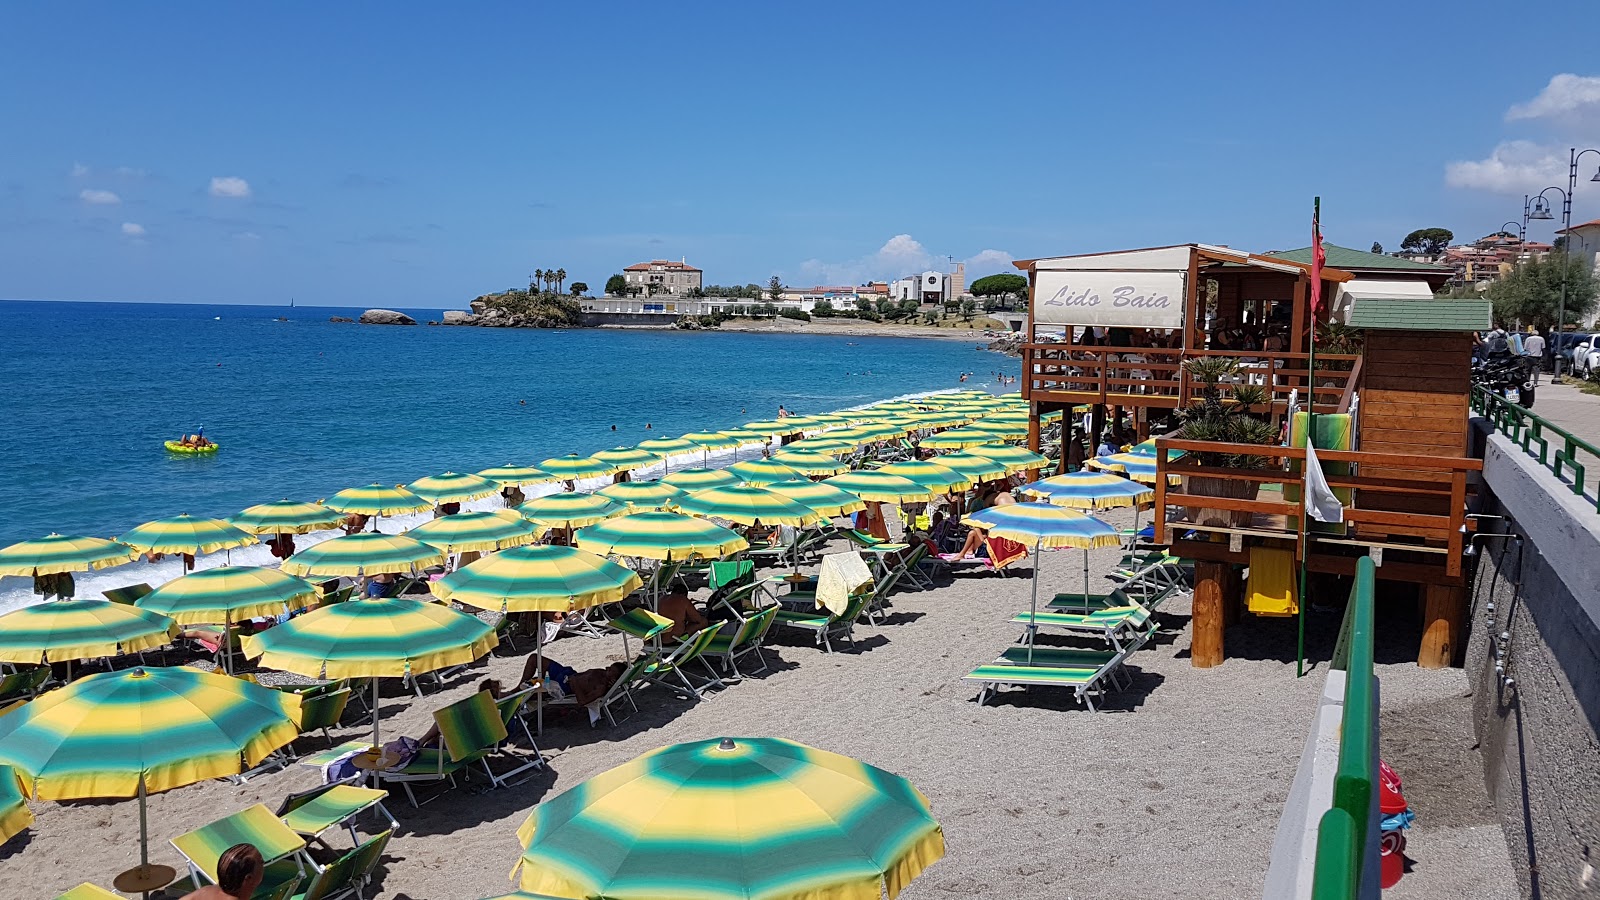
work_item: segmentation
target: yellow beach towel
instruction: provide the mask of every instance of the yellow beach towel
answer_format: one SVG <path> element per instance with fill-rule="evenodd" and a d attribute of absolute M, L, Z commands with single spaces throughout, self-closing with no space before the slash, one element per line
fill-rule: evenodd
<path fill-rule="evenodd" d="M 1254 614 L 1266 616 L 1290 616 L 1299 613 L 1295 593 L 1295 565 L 1293 551 L 1256 546 L 1249 550 L 1249 569 L 1247 593 L 1247 608 Z"/>
<path fill-rule="evenodd" d="M 873 585 L 873 577 L 865 561 L 856 553 L 826 554 L 822 559 L 816 591 L 816 601 L 819 608 L 825 608 L 836 615 L 842 613 L 848 605 L 850 596 Z"/>

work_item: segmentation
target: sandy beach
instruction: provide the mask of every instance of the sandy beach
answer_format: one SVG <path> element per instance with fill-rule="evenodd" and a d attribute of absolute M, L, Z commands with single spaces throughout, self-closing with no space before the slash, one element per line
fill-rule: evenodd
<path fill-rule="evenodd" d="M 1130 657 L 1133 689 L 1112 693 L 1105 710 L 1090 713 L 1059 693 L 1015 691 L 982 708 L 961 676 L 1017 639 L 1009 615 L 1027 607 L 1028 567 L 1017 577 L 958 575 L 925 592 L 898 592 L 884 626 L 858 625 L 856 646 L 828 656 L 810 646 L 808 637 L 782 639 L 768 650 L 771 668 L 696 704 L 653 685 L 638 695 L 640 710 L 613 728 L 572 715 L 547 717 L 542 743 L 550 767 L 516 787 L 481 793 L 482 780 L 414 810 L 397 791 L 387 805 L 403 825 L 388 847 L 373 896 L 398 900 L 474 900 L 504 892 L 519 849 L 514 832 L 532 806 L 646 750 L 674 742 L 725 736 L 782 736 L 858 758 L 908 777 L 929 797 L 947 838 L 947 854 L 904 891 L 906 900 L 949 897 L 1064 898 L 1238 898 L 1259 896 L 1274 830 L 1301 749 L 1338 623 L 1335 616 L 1314 616 L 1307 631 L 1316 668 L 1303 680 L 1293 677 L 1293 621 L 1247 620 L 1229 632 L 1229 661 L 1205 672 L 1188 663 L 1187 600 L 1162 607 L 1159 638 Z M 1383 664 L 1384 754 L 1399 770 L 1418 820 L 1407 849 L 1416 867 L 1390 895 L 1402 898 L 1514 898 L 1516 893 L 1504 841 L 1478 778 L 1463 671 Z M 0 899 L 48 897 L 84 880 L 103 884 L 137 861 L 137 807 L 133 802 L 56 804 L 36 803 L 37 825 L 0 849 Z M 297 765 L 236 786 L 216 780 L 150 798 L 152 858 L 177 866 L 170 837 L 259 801 L 273 808 L 285 794 L 317 784 L 320 773 Z M 532 646 L 524 639 L 520 655 L 503 649 L 418 700 L 390 685 L 382 700 L 385 733 L 419 735 L 430 722 L 431 711 L 470 692 L 485 675 L 514 680 Z M 620 638 L 565 637 L 548 646 L 549 657 L 580 669 L 622 658 Z M 1041 595 L 1081 588 L 1079 552 L 1046 551 Z M 1381 619 L 1379 659 L 1400 659 L 1415 640 L 1413 617 L 1400 610 Z M 336 741 L 365 734 L 353 711 Z M 1117 551 L 1095 551 L 1094 572 L 1108 571 Z M 1127 513 L 1113 510 L 1105 518 L 1126 526 Z M 325 746 L 313 735 L 300 744 L 307 751 Z"/>

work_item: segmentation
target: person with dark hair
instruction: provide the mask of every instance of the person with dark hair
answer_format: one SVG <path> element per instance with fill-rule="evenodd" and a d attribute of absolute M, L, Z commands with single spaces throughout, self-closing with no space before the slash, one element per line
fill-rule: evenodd
<path fill-rule="evenodd" d="M 260 885 L 264 877 L 264 861 L 259 851 L 250 843 L 239 843 L 225 850 L 215 865 L 219 883 L 204 887 L 185 895 L 181 900 L 246 900 L 251 897 Z"/>

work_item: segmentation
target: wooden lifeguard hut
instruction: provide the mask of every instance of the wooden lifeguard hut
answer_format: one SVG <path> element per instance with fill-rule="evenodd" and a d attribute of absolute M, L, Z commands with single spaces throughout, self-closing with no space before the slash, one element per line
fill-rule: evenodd
<path fill-rule="evenodd" d="M 1310 572 L 1351 576 L 1360 557 L 1371 556 L 1382 580 L 1413 585 L 1422 603 L 1424 626 L 1418 661 L 1423 666 L 1450 666 L 1463 646 L 1466 600 L 1463 560 L 1470 476 L 1482 463 L 1467 456 L 1471 333 L 1489 327 L 1488 301 L 1435 299 L 1433 291 L 1451 275 L 1448 269 L 1327 245 L 1320 295 L 1330 299 L 1312 320 L 1310 249 L 1258 255 L 1202 243 L 1020 261 L 1030 280 L 1029 318 L 1022 353 L 1022 391 L 1033 413 L 1029 444 L 1036 449 L 1039 416 L 1083 404 L 1095 409 L 1096 424 L 1121 415 L 1136 421 L 1140 434 L 1200 399 L 1201 386 L 1182 366 L 1189 359 L 1223 355 L 1240 361 L 1238 378 L 1263 388 L 1266 399 L 1251 412 L 1285 428 L 1288 446 L 1235 445 L 1158 436 L 1159 458 L 1155 505 L 1156 539 L 1195 563 L 1192 658 L 1195 667 L 1218 666 L 1225 658 L 1224 631 L 1250 611 L 1263 615 L 1294 614 L 1302 600 L 1283 576 L 1304 561 Z M 1306 408 L 1318 413 L 1314 443 L 1326 477 L 1344 507 L 1343 524 L 1301 523 Z M 1312 352 L 1313 324 L 1319 340 L 1337 330 L 1347 352 Z M 1247 468 L 1200 463 L 1228 456 L 1249 456 L 1259 463 Z M 1249 332 L 1242 346 L 1229 346 L 1232 334 Z"/>

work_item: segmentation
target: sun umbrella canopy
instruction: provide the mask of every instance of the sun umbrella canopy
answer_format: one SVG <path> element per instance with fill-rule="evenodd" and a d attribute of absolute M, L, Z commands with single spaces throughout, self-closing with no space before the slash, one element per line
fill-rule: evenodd
<path fill-rule="evenodd" d="M 11 766 L 0 765 L 0 845 L 33 823 L 34 817 L 26 804 L 16 772 Z"/>
<path fill-rule="evenodd" d="M 480 471 L 477 474 L 503 486 L 527 486 L 552 482 L 560 479 L 536 467 L 507 464 Z"/>
<path fill-rule="evenodd" d="M 1131 452 L 1113 454 L 1091 458 L 1084 463 L 1088 468 L 1124 473 L 1132 480 L 1148 484 L 1155 484 L 1158 478 L 1157 460 L 1154 456 Z M 1176 484 L 1181 480 L 1181 476 L 1169 474 L 1169 482 Z"/>
<path fill-rule="evenodd" d="M 222 623 L 264 616 L 275 616 L 307 605 L 316 593 L 316 587 L 310 582 L 277 569 L 251 566 L 223 566 L 194 572 L 168 582 L 136 601 L 138 608 L 169 617 L 181 624 Z"/>
<path fill-rule="evenodd" d="M 593 454 L 593 458 L 602 462 L 613 468 L 614 471 L 629 471 L 659 462 L 661 458 L 660 454 L 647 449 L 620 446 L 607 450 L 603 450 Z"/>
<path fill-rule="evenodd" d="M 1049 461 L 1046 457 L 1023 448 L 997 444 L 988 444 L 971 448 L 966 452 L 991 459 L 1006 466 L 1008 473 L 1040 468 L 1049 465 Z"/>
<path fill-rule="evenodd" d="M 578 492 L 565 492 L 544 496 L 524 503 L 515 510 L 526 518 L 550 527 L 567 529 L 589 525 L 626 512 L 628 508 L 623 504 L 600 495 Z"/>
<path fill-rule="evenodd" d="M 431 592 L 442 600 L 453 600 L 486 610 L 510 612 L 566 612 L 621 600 L 643 584 L 637 573 L 601 556 L 571 547 L 529 546 L 516 548 L 482 558 L 432 583 Z"/>
<path fill-rule="evenodd" d="M 323 501 L 323 505 L 350 514 L 390 516 L 414 512 L 429 508 L 432 504 L 402 486 L 390 486 L 374 483 L 363 487 L 349 488 L 338 492 Z"/>
<path fill-rule="evenodd" d="M 581 457 L 575 454 L 569 454 L 565 456 L 547 459 L 539 463 L 539 468 L 563 480 L 580 480 L 608 475 L 618 471 L 618 467 L 591 457 Z"/>
<path fill-rule="evenodd" d="M 303 534 L 337 527 L 344 517 L 344 513 L 321 504 L 284 500 L 252 506 L 231 517 L 229 522 L 242 530 L 255 535 L 272 534 Z"/>
<path fill-rule="evenodd" d="M 807 476 L 832 475 L 848 470 L 849 466 L 831 455 L 820 452 L 800 450 L 786 450 L 773 455 L 772 461 L 787 467 Z"/>
<path fill-rule="evenodd" d="M 412 537 L 371 532 L 364 532 L 334 538 L 304 549 L 283 561 L 281 569 L 293 575 L 340 576 L 360 577 L 381 574 L 409 573 L 418 568 L 444 563 L 444 553 Z"/>
<path fill-rule="evenodd" d="M 765 420 L 747 423 L 741 427 L 745 430 L 756 432 L 767 436 L 774 435 L 786 435 L 798 433 L 806 427 L 796 416 L 783 419 L 773 420 Z"/>
<path fill-rule="evenodd" d="M 771 438 L 768 434 L 743 428 L 722 429 L 719 433 L 742 443 L 760 442 L 765 443 Z"/>
<path fill-rule="evenodd" d="M 820 452 L 835 456 L 847 454 L 855 450 L 857 444 L 852 441 L 837 439 L 832 437 L 832 431 L 815 437 L 806 438 L 788 445 L 785 452 Z"/>
<path fill-rule="evenodd" d="M 128 605 L 98 600 L 58 600 L 18 608 L 0 616 L 0 662 L 31 664 L 60 662 L 131 653 L 163 646 L 176 638 L 179 630 L 176 623 L 165 615 Z"/>
<path fill-rule="evenodd" d="M 976 482 L 986 481 L 1004 477 L 1009 471 L 1004 464 L 987 457 L 974 455 L 969 453 L 952 453 L 933 458 L 934 462 L 959 472 Z"/>
<path fill-rule="evenodd" d="M 825 479 L 822 483 L 856 495 L 867 501 L 897 503 L 907 503 L 931 500 L 938 492 L 903 477 L 885 473 L 880 470 L 859 470 Z"/>
<path fill-rule="evenodd" d="M 743 443 L 745 439 L 720 432 L 692 432 L 683 435 L 682 439 L 696 445 L 700 448 L 711 450 L 735 447 Z"/>
<path fill-rule="evenodd" d="M 631 511 L 640 511 L 666 508 L 685 493 L 681 488 L 659 481 L 647 480 L 641 481 L 620 482 L 600 488 L 594 494 L 625 505 Z"/>
<path fill-rule="evenodd" d="M 697 453 L 703 450 L 702 446 L 691 441 L 679 438 L 657 438 L 640 442 L 639 448 L 661 456 L 669 456 L 690 453 Z"/>
<path fill-rule="evenodd" d="M 1028 430 L 1026 422 L 1004 422 L 986 418 L 972 424 L 968 430 L 986 432 L 1001 440 L 1014 440 L 1026 437 Z"/>
<path fill-rule="evenodd" d="M 517 832 L 525 850 L 519 865 L 521 889 L 574 897 L 603 897 L 622 900 L 692 897 L 696 900 L 811 900 L 875 900 L 886 892 L 891 899 L 944 853 L 944 838 L 925 797 L 905 779 L 860 761 L 779 738 L 737 738 L 686 743 L 656 749 L 539 804 Z"/>
<path fill-rule="evenodd" d="M 403 599 L 362 599 L 323 607 L 241 640 L 245 657 L 260 658 L 260 666 L 316 678 L 395 677 L 420 674 L 474 661 L 498 645 L 493 626 L 474 616 L 434 603 Z"/>
<path fill-rule="evenodd" d="M 997 436 L 991 432 L 969 426 L 962 428 L 954 428 L 928 436 L 921 441 L 922 446 L 934 449 L 964 449 L 992 443 L 997 440 Z"/>
<path fill-rule="evenodd" d="M 1020 493 L 1059 506 L 1084 509 L 1097 509 L 1132 506 L 1151 501 L 1154 495 L 1153 489 L 1114 475 L 1084 471 L 1079 471 L 1049 477 L 1026 485 L 1019 489 Z"/>
<path fill-rule="evenodd" d="M 463 473 L 446 472 L 439 475 L 426 477 L 410 483 L 407 487 L 412 493 L 434 505 L 471 500 L 497 493 L 501 490 L 499 484 L 482 476 Z"/>
<path fill-rule="evenodd" d="M 865 508 L 865 502 L 855 495 L 826 484 L 804 480 L 795 480 L 766 485 L 761 489 L 779 494 L 815 510 L 819 515 L 829 517 L 851 514 Z"/>
<path fill-rule="evenodd" d="M 705 518 L 718 518 L 746 525 L 760 523 L 768 526 L 785 525 L 800 527 L 816 523 L 820 515 L 811 508 L 777 493 L 747 485 L 702 489 L 679 499 L 675 504 L 681 512 Z"/>
<path fill-rule="evenodd" d="M 1112 527 L 1096 518 L 1048 503 L 1030 502 L 994 506 L 969 515 L 963 521 L 966 525 L 982 529 L 991 536 L 1014 540 L 1032 547 L 1093 549 L 1120 545 L 1120 536 Z"/>
<path fill-rule="evenodd" d="M 81 537 L 52 534 L 44 538 L 20 542 L 0 550 L 0 575 L 32 576 L 101 569 L 129 562 L 139 556 L 139 551 L 123 543 L 92 537 Z"/>
<path fill-rule="evenodd" d="M 973 481 L 969 476 L 934 461 L 904 461 L 883 466 L 876 471 L 905 478 L 941 494 L 967 490 L 972 487 Z"/>
<path fill-rule="evenodd" d="M 437 518 L 408 530 L 405 535 L 446 554 L 452 554 L 471 551 L 486 552 L 524 545 L 533 542 L 540 533 L 540 526 L 510 510 L 466 512 Z"/>
<path fill-rule="evenodd" d="M 804 473 L 781 463 L 771 460 L 747 460 L 728 467 L 727 471 L 748 484 L 754 486 L 804 477 Z"/>
<path fill-rule="evenodd" d="M 740 478 L 724 469 L 687 468 L 671 473 L 660 479 L 662 483 L 674 486 L 687 491 L 710 487 L 724 486 L 740 483 Z"/>
<path fill-rule="evenodd" d="M 859 440 L 869 441 L 886 439 L 902 435 L 904 431 L 898 426 L 885 421 L 876 421 L 857 425 L 850 430 L 853 437 Z"/>
<path fill-rule="evenodd" d="M 646 512 L 631 514 L 599 523 L 580 530 L 576 536 L 577 546 L 597 554 L 645 558 L 669 561 L 702 558 L 719 558 L 748 548 L 748 542 L 735 532 L 703 519 L 667 512 Z"/>
<path fill-rule="evenodd" d="M 256 544 L 259 540 L 256 536 L 220 519 L 185 515 L 143 523 L 118 537 L 121 542 L 144 553 L 184 553 L 198 556 L 221 550 Z"/>
<path fill-rule="evenodd" d="M 65 800 L 134 797 L 142 777 L 148 794 L 243 772 L 298 736 L 300 697 L 233 678 L 186 667 L 159 667 L 92 674 L 43 695 L 0 718 L 0 763 L 14 767 L 25 793 L 35 799 Z"/>

